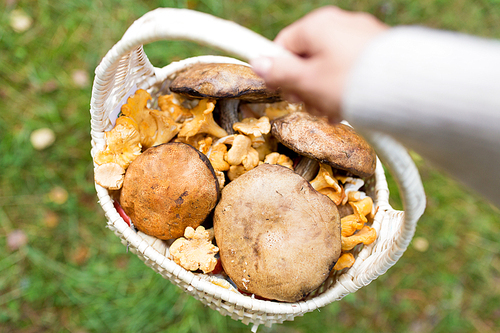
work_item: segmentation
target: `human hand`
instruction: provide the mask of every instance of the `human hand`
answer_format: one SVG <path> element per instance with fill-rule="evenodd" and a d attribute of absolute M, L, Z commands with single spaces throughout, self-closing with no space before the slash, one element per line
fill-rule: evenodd
<path fill-rule="evenodd" d="M 293 57 L 257 58 L 250 61 L 256 73 L 266 81 L 266 85 L 272 89 L 280 88 L 285 98 L 292 102 L 304 101 L 307 110 L 314 114 L 325 116 L 332 122 L 338 122 L 341 118 L 340 109 L 342 96 L 348 75 L 360 54 L 369 42 L 378 35 L 388 29 L 386 25 L 369 14 L 344 11 L 336 7 L 328 6 L 314 11 L 282 30 L 274 41 L 293 53 Z"/>

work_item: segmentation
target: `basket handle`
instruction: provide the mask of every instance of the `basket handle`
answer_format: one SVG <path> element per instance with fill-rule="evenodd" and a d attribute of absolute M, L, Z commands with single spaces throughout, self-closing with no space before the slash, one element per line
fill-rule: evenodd
<path fill-rule="evenodd" d="M 114 63 L 122 56 L 138 46 L 161 40 L 186 40 L 196 42 L 203 45 L 213 46 L 230 54 L 247 60 L 261 56 L 276 56 L 290 53 L 262 36 L 233 22 L 221 19 L 211 15 L 187 9 L 165 8 L 159 8 L 145 14 L 130 26 L 122 38 L 108 53 L 105 57 L 108 63 Z"/>
<path fill-rule="evenodd" d="M 142 45 L 159 40 L 187 40 L 214 47 L 228 53 L 246 60 L 264 56 L 268 57 L 290 55 L 290 53 L 278 45 L 258 34 L 233 22 L 225 20 L 203 13 L 186 9 L 160 8 L 146 14 L 133 23 L 126 32 L 121 40 L 110 50 L 96 70 L 96 81 L 103 83 L 112 79 L 111 71 L 115 68 L 121 58 Z M 397 181 L 405 212 L 405 218 L 401 230 L 401 235 L 395 248 L 395 255 L 399 257 L 405 251 L 413 236 L 418 219 L 422 215 L 425 208 L 425 194 L 418 170 L 405 148 L 389 136 L 378 132 L 363 132 L 362 134 L 372 145 L 382 161 Z"/>

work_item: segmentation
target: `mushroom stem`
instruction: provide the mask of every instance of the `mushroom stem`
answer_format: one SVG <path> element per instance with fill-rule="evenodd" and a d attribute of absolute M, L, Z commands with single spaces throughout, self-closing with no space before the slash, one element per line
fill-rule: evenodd
<path fill-rule="evenodd" d="M 235 134 L 235 130 L 233 128 L 233 124 L 239 121 L 238 110 L 240 99 L 222 99 L 218 101 L 220 108 L 220 117 L 221 127 L 230 135 Z"/>
<path fill-rule="evenodd" d="M 302 156 L 295 168 L 294 171 L 308 181 L 310 181 L 315 178 L 318 172 L 319 168 L 319 162 L 315 160 L 305 156 Z"/>

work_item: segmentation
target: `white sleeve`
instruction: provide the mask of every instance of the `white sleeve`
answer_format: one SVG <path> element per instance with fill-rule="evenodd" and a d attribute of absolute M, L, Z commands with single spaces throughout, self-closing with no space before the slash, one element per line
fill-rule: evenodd
<path fill-rule="evenodd" d="M 343 116 L 360 132 L 373 130 L 387 133 L 460 181 L 481 194 L 500 207 L 500 42 L 456 33 L 433 30 L 419 27 L 400 27 L 391 29 L 373 41 L 363 53 L 350 76 L 343 99 Z"/>

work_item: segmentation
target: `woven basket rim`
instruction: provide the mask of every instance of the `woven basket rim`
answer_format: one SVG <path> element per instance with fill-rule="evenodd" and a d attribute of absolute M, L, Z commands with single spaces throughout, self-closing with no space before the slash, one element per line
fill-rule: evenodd
<path fill-rule="evenodd" d="M 221 299 L 235 304 L 252 311 L 264 311 L 268 313 L 285 314 L 293 314 L 311 311 L 321 306 L 315 303 L 317 298 L 324 298 L 327 291 L 308 300 L 291 303 L 279 302 L 279 301 L 255 299 L 250 296 L 239 294 L 199 278 L 196 274 L 186 270 L 167 257 L 162 260 L 158 260 L 157 256 L 162 256 L 156 249 L 149 245 L 145 245 L 146 241 L 139 235 L 133 232 L 125 235 L 125 239 L 135 248 L 137 248 L 160 267 L 170 272 L 175 276 L 200 291 L 220 295 Z M 247 64 L 236 59 L 228 57 L 216 56 L 198 56 L 184 59 L 170 64 L 162 68 L 155 68 L 155 72 L 158 78 L 151 86 L 161 83 L 166 78 L 187 67 L 199 62 L 216 62 L 239 63 Z M 127 223 L 121 218 L 113 205 L 108 205 L 106 210 L 103 204 L 106 215 L 115 215 L 111 220 L 111 224 L 120 229 L 129 228 Z M 375 219 L 386 211 L 392 209 L 389 204 L 386 196 L 374 197 L 374 206 L 379 207 Z M 385 182 L 384 170 L 378 158 L 375 176 L 376 181 L 379 187 L 381 182 Z M 95 184 L 100 195 L 100 202 L 105 202 L 107 199 L 112 200 L 107 190 Z M 368 252 L 373 246 L 365 246 L 362 251 Z M 388 184 L 381 185 L 386 188 Z M 125 230 L 121 232 L 125 234 Z M 269 304 L 273 305 L 271 308 Z"/>
<path fill-rule="evenodd" d="M 321 307 L 359 289 L 387 271 L 403 254 L 412 238 L 417 221 L 425 209 L 425 195 L 417 169 L 404 147 L 387 135 L 376 132 L 363 131 L 362 135 L 375 149 L 378 155 L 397 182 L 405 211 L 396 211 L 389 205 L 389 192 L 383 165 L 377 160 L 374 189 L 375 197 L 374 203 L 378 208 L 372 227 L 376 227 L 378 237 L 374 244 L 365 247 L 359 252 L 355 265 L 343 273 L 334 285 L 328 286 L 328 290 L 306 301 L 291 303 L 260 300 L 236 293 L 200 279 L 163 256 L 144 239 L 133 231 L 119 215 L 107 190 L 95 184 L 98 198 L 107 219 L 108 227 L 142 260 L 161 275 L 213 309 L 245 323 L 264 324 L 268 326 L 288 320 Z M 96 69 L 91 101 L 91 118 L 92 156 L 105 146 L 105 130 L 110 127 L 108 117 L 110 112 L 134 84 L 140 89 L 149 89 L 160 80 L 164 80 L 172 69 L 184 66 L 189 60 L 172 63 L 162 68 L 156 68 L 149 61 L 143 50 L 142 45 L 158 40 L 174 40 L 185 39 L 212 46 L 246 60 L 261 56 L 287 55 L 286 50 L 257 34 L 232 22 L 223 20 L 210 15 L 185 9 L 159 8 L 144 15 L 130 27 L 119 42 L 111 48 Z M 375 256 L 377 260 L 375 264 L 370 260 Z M 357 274 L 362 269 L 364 274 Z"/>

